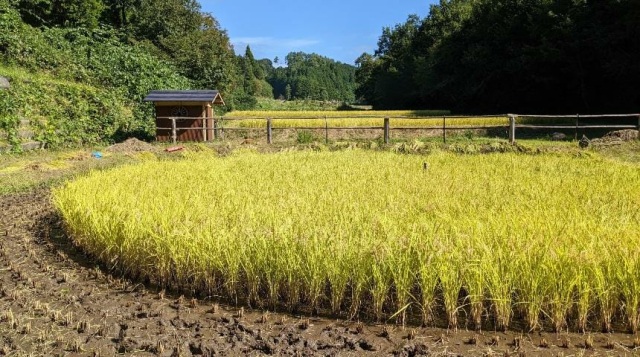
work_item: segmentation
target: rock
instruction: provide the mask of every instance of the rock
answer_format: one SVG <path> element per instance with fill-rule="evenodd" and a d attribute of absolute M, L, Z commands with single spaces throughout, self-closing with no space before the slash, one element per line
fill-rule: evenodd
<path fill-rule="evenodd" d="M 584 149 L 588 147 L 590 143 L 590 140 L 584 135 L 583 135 L 579 142 L 579 146 Z"/>
<path fill-rule="evenodd" d="M 9 89 L 10 87 L 10 83 L 8 78 L 0 76 L 0 89 Z"/>
<path fill-rule="evenodd" d="M 553 132 L 551 136 L 551 139 L 555 141 L 565 140 L 566 139 L 566 135 L 562 133 L 558 132 Z"/>

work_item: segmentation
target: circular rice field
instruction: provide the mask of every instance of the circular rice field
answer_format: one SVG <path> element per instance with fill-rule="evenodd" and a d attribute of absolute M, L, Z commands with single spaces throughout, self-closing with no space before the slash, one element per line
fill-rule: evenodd
<path fill-rule="evenodd" d="M 501 330 L 521 321 L 532 329 L 610 330 L 618 323 L 635 332 L 640 324 L 640 167 L 595 158 L 566 155 L 541 155 L 497 154 L 466 156 L 443 153 L 421 156 L 355 150 L 338 152 L 287 152 L 271 155 L 246 153 L 223 158 L 204 156 L 177 161 L 156 161 L 89 174 L 54 190 L 54 202 L 75 242 L 92 255 L 127 274 L 171 288 L 236 299 L 266 307 L 303 307 L 343 316 L 366 316 L 372 319 L 413 319 L 432 324 L 492 326 Z"/>

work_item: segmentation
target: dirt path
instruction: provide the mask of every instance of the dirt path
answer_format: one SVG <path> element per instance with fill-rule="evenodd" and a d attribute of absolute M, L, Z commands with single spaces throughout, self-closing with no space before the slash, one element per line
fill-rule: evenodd
<path fill-rule="evenodd" d="M 634 355 L 634 336 L 626 334 L 603 335 L 557 334 L 529 334 L 462 331 L 455 332 L 432 328 L 405 328 L 349 322 L 248 310 L 223 305 L 208 299 L 197 299 L 164 293 L 154 288 L 113 277 L 73 247 L 65 236 L 49 202 L 49 191 L 42 189 L 28 193 L 0 196 L 0 355 L 19 356 L 75 356 L 152 355 L 167 356 L 262 355 L 266 354 L 299 356 L 368 355 L 431 356 L 546 355 Z"/>

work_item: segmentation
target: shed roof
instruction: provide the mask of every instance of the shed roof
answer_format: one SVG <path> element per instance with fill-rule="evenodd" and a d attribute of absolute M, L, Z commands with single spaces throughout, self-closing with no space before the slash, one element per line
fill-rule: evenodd
<path fill-rule="evenodd" d="M 144 99 L 144 101 L 159 102 L 208 102 L 216 104 L 225 104 L 220 94 L 217 90 L 153 90 Z"/>

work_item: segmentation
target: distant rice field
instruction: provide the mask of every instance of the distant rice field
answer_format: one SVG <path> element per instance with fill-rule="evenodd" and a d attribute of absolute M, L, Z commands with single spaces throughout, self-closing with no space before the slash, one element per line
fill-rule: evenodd
<path fill-rule="evenodd" d="M 236 111 L 226 114 L 223 118 L 221 125 L 225 127 L 254 128 L 265 128 L 267 118 L 272 118 L 272 128 L 316 128 L 321 129 L 326 127 L 333 128 L 367 128 L 371 127 L 383 128 L 384 118 L 390 118 L 390 128 L 441 128 L 445 123 L 447 127 L 482 127 L 505 126 L 509 124 L 507 115 L 499 116 L 452 116 L 449 111 L 439 110 L 414 110 L 392 111 L 379 111 L 369 110 L 367 111 Z M 571 123 L 566 119 L 543 119 L 518 119 L 520 124 L 533 124 L 537 122 L 552 123 Z"/>

